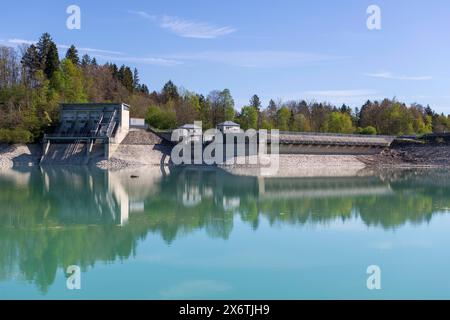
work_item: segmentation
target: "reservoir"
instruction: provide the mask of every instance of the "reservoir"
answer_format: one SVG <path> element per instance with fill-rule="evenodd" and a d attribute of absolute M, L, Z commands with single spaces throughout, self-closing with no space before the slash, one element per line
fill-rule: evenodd
<path fill-rule="evenodd" d="M 410 169 L 363 173 L 356 176 L 309 178 L 263 178 L 235 175 L 220 169 L 182 168 L 162 170 L 158 167 L 107 171 L 86 167 L 29 167 L 0 170 L 0 299 L 417 299 L 450 299 L 450 174 L 447 170 L 429 169 Z M 67 288 L 69 266 L 78 266 L 80 270 L 81 290 L 71 290 Z M 368 290 L 369 266 L 377 266 L 381 271 L 381 289 Z"/>

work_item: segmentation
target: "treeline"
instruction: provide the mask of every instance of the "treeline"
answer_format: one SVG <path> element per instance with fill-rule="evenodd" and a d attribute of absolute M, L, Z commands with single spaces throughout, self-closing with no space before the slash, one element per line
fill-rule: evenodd
<path fill-rule="evenodd" d="M 156 100 L 150 107 L 146 118 L 148 123 L 152 126 L 158 129 L 171 129 L 187 123 L 192 123 L 195 121 L 202 121 L 204 129 L 213 128 L 218 124 L 228 120 L 234 120 L 237 116 L 235 109 L 235 105 L 230 90 L 226 89 L 222 91 L 213 91 L 206 97 L 203 95 L 177 88 L 170 80 L 163 88 L 159 94 L 154 93 L 152 97 Z"/>
<path fill-rule="evenodd" d="M 433 132 L 448 132 L 450 128 L 450 117 L 434 112 L 429 106 L 425 107 L 417 104 L 407 105 L 394 99 L 386 99 L 382 101 L 369 101 L 360 108 L 354 110 L 345 105 L 338 107 L 328 103 L 300 101 L 278 102 L 271 100 L 267 106 L 263 106 L 258 96 L 254 95 L 247 106 L 237 112 L 231 92 L 227 89 L 213 91 L 205 96 L 178 87 L 171 81 L 167 82 L 161 91 L 149 91 L 148 87 L 140 82 L 138 70 L 124 65 L 120 66 L 110 63 L 99 65 L 95 59 L 87 55 L 80 57 L 75 45 L 69 48 L 62 60 L 57 46 L 49 34 L 44 33 L 35 45 L 26 46 L 16 49 L 0 46 L 0 142 L 12 143 L 17 142 L 25 143 L 37 141 L 44 132 L 51 131 L 58 121 L 58 103 L 104 102 L 124 102 L 131 105 L 131 117 L 146 118 L 149 124 L 158 129 L 171 129 L 183 124 L 201 120 L 205 130 L 227 120 L 238 122 L 244 129 L 253 128 L 273 129 L 277 128 L 283 131 L 321 132 L 400 135 L 400 134 L 419 134 Z"/>
<path fill-rule="evenodd" d="M 109 63 L 100 66 L 95 59 L 87 55 L 80 57 L 75 45 L 69 48 L 62 60 L 57 46 L 49 34 L 44 33 L 35 45 L 25 46 L 18 49 L 0 46 L 0 142 L 15 143 L 24 143 L 36 141 L 46 132 L 51 130 L 58 123 L 59 115 L 58 104 L 63 103 L 106 102 L 126 102 L 132 106 L 132 114 L 136 117 L 146 117 L 149 107 L 155 102 L 146 85 L 140 83 L 138 70 L 125 66 L 119 66 Z"/>
<path fill-rule="evenodd" d="M 259 126 L 265 128 L 277 128 L 283 131 L 346 133 L 394 135 L 422 134 L 434 132 L 448 132 L 450 128 L 450 118 L 442 114 L 435 113 L 430 107 L 417 104 L 407 105 L 394 99 L 385 99 L 381 101 L 368 101 L 360 108 L 353 109 L 344 104 L 340 108 L 328 103 L 293 101 L 278 104 L 271 100 L 268 107 L 259 113 L 260 105 L 258 97 L 254 96 L 251 100 L 249 106 L 243 108 L 238 118 L 245 127 L 252 126 L 259 121 Z"/>
<path fill-rule="evenodd" d="M 159 96 L 159 103 L 151 106 L 147 118 L 149 124 L 159 129 L 167 129 L 198 120 L 203 121 L 203 128 L 210 128 L 224 121 L 234 121 L 240 124 L 243 129 L 277 129 L 284 131 L 359 134 L 373 135 L 377 134 L 388 135 L 405 135 L 450 132 L 450 117 L 434 112 L 429 105 L 425 107 L 419 104 L 408 105 L 393 99 L 385 99 L 381 101 L 368 101 L 360 108 L 353 109 L 344 104 L 340 107 L 327 103 L 300 101 L 276 102 L 272 99 L 265 108 L 258 95 L 254 95 L 247 106 L 242 107 L 240 112 L 235 111 L 234 101 L 229 90 L 211 92 L 207 97 L 186 91 L 180 94 L 173 82 L 168 82 Z"/>

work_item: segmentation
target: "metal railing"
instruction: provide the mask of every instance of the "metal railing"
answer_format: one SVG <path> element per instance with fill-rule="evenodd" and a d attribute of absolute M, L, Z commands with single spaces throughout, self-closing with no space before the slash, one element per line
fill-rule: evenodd
<path fill-rule="evenodd" d="M 352 134 L 348 134 L 332 133 L 328 133 L 306 132 L 298 132 L 280 131 L 280 135 L 299 135 L 310 136 L 339 137 L 343 137 L 364 138 L 373 138 L 371 139 L 379 138 L 392 139 L 396 139 L 397 137 L 398 136 L 380 135 L 374 135 Z M 270 130 L 269 133 L 270 135 Z"/>
<path fill-rule="evenodd" d="M 44 140 L 49 139 L 65 139 L 63 140 L 70 139 L 104 139 L 109 138 L 105 135 L 101 135 L 97 134 L 98 135 L 93 135 L 90 133 L 56 133 L 52 134 L 45 134 L 44 136 Z"/>

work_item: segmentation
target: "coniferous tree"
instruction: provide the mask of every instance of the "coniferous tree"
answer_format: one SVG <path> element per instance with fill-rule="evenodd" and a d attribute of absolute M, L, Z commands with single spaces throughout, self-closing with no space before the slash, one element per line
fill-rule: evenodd
<path fill-rule="evenodd" d="M 255 94 L 256 95 L 253 95 L 250 101 L 250 106 L 253 107 L 259 111 L 260 111 L 261 107 L 261 102 L 259 96 Z"/>
<path fill-rule="evenodd" d="M 80 64 L 80 60 L 79 58 L 78 51 L 74 45 L 72 45 L 68 50 L 66 54 L 65 58 L 71 61 L 76 66 Z"/>
<path fill-rule="evenodd" d="M 44 73 L 48 79 L 51 79 L 54 73 L 58 70 L 59 66 L 59 58 L 57 46 L 53 41 L 51 37 L 48 33 L 44 33 L 39 40 L 37 44 L 38 55 L 40 62 L 40 67 L 44 72 Z"/>
<path fill-rule="evenodd" d="M 59 59 L 58 50 L 56 44 L 52 43 L 49 49 L 49 52 L 47 56 L 47 57 L 44 71 L 48 78 L 50 79 L 57 70 L 58 70 L 60 62 Z"/>
<path fill-rule="evenodd" d="M 21 63 L 23 67 L 28 79 L 30 80 L 34 79 L 35 75 L 35 74 L 40 68 L 40 63 L 38 51 L 36 45 L 32 45 L 27 48 L 27 49 L 22 58 Z"/>
<path fill-rule="evenodd" d="M 147 85 L 143 84 L 140 86 L 140 92 L 147 95 L 149 94 L 149 90 Z"/>
<path fill-rule="evenodd" d="M 119 70 L 116 64 L 107 63 L 106 66 L 108 67 L 113 78 L 120 81 Z"/>
<path fill-rule="evenodd" d="M 133 75 L 133 87 L 135 91 L 140 91 L 140 83 L 139 74 L 137 68 L 134 68 Z"/>
<path fill-rule="evenodd" d="M 84 54 L 86 55 L 83 55 L 81 62 L 82 67 L 85 67 L 91 64 L 91 61 L 92 63 L 90 56 L 88 54 Z"/>
<path fill-rule="evenodd" d="M 429 116 L 433 117 L 435 114 L 435 113 L 430 106 L 431 105 L 427 105 L 427 107 L 425 109 L 425 113 L 428 117 Z"/>
<path fill-rule="evenodd" d="M 130 92 L 133 92 L 134 87 L 133 84 L 133 74 L 130 68 L 124 65 L 122 65 L 119 71 L 119 79 L 124 87 Z"/>
<path fill-rule="evenodd" d="M 344 103 L 341 107 L 340 110 L 341 113 L 346 113 L 350 115 L 352 114 L 352 109 Z"/>
<path fill-rule="evenodd" d="M 179 95 L 177 85 L 176 87 L 172 81 L 168 81 L 164 86 L 162 92 L 162 96 L 164 103 L 166 103 L 170 101 L 178 101 L 180 97 Z"/>
<path fill-rule="evenodd" d="M 254 108 L 256 110 L 257 114 L 257 124 L 255 127 L 251 127 L 254 129 L 261 128 L 262 124 L 261 106 L 261 102 L 259 96 L 255 94 L 251 99 L 250 102 L 250 106 Z"/>
<path fill-rule="evenodd" d="M 267 114 L 268 120 L 271 126 L 276 126 L 277 120 L 277 114 L 278 108 L 277 110 L 277 105 L 273 99 L 271 99 L 267 108 Z"/>

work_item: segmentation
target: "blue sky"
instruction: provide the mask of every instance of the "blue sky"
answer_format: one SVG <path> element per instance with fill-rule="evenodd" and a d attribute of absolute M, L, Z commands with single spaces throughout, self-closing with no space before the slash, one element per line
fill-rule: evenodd
<path fill-rule="evenodd" d="M 327 101 L 338 104 L 345 102 L 354 107 L 360 106 L 365 100 L 396 96 L 401 101 L 428 104 L 440 112 L 450 113 L 450 2 L 446 0 L 398 0 L 380 1 L 351 0 L 343 1 L 328 0 L 302 1 L 296 0 L 220 1 L 201 0 L 183 1 L 136 0 L 120 1 L 51 0 L 31 1 L 16 0 L 3 3 L 0 13 L 0 43 L 12 46 L 38 39 L 43 32 L 49 32 L 64 52 L 64 46 L 74 44 L 102 62 L 111 61 L 119 64 L 123 63 L 139 69 L 141 78 L 152 90 L 159 90 L 168 79 L 187 89 L 206 94 L 211 90 L 230 88 L 238 108 L 247 103 L 251 95 L 257 93 L 266 105 L 270 98 L 283 100 L 300 99 Z M 367 8 L 371 3 L 381 7 L 382 29 L 370 31 L 366 26 Z M 81 8 L 81 30 L 66 29 L 67 7 L 74 4 Z"/>

